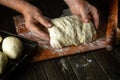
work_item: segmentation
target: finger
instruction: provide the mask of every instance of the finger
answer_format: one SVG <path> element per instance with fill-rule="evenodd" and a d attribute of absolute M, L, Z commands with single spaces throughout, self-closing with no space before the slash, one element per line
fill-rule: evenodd
<path fill-rule="evenodd" d="M 93 18 L 94 26 L 95 24 L 96 29 L 98 29 L 99 23 L 99 16 L 97 11 L 95 7 L 94 9 L 91 10 L 91 14 Z"/>
<path fill-rule="evenodd" d="M 45 40 L 49 40 L 49 38 L 48 34 L 43 31 L 37 26 L 34 24 L 30 24 L 29 27 L 26 28 L 30 28 L 28 29 L 41 39 Z"/>
<path fill-rule="evenodd" d="M 41 24 L 47 28 L 53 27 L 51 26 L 54 25 L 43 16 L 41 15 L 36 18 Z"/>
<path fill-rule="evenodd" d="M 89 22 L 89 17 L 87 11 L 85 9 L 81 9 L 80 12 L 81 17 L 83 22 Z"/>

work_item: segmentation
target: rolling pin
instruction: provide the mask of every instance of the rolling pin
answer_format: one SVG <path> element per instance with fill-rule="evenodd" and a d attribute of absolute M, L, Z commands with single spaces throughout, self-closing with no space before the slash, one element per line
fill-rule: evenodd
<path fill-rule="evenodd" d="M 117 20 L 118 22 L 117 16 L 118 18 L 118 0 L 110 0 L 109 13 L 107 26 L 106 37 L 106 50 L 108 51 L 112 51 L 114 48 L 115 43 L 116 45 L 116 40 L 117 36 L 116 38 L 117 30 L 117 22 L 118 24 Z"/>

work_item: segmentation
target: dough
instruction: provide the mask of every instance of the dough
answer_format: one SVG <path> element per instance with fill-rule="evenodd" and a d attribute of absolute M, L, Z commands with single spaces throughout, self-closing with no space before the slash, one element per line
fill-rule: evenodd
<path fill-rule="evenodd" d="M 0 44 L 2 41 L 2 36 L 0 34 Z"/>
<path fill-rule="evenodd" d="M 8 61 L 7 57 L 4 53 L 0 51 L 0 75 L 1 75 L 6 67 Z"/>
<path fill-rule="evenodd" d="M 21 55 L 23 48 L 22 42 L 16 37 L 10 36 L 8 37 L 7 37 L 3 40 L 2 47 L 3 52 L 11 59 L 15 59 L 19 57 Z"/>
<path fill-rule="evenodd" d="M 91 42 L 96 39 L 96 31 L 94 26 L 92 22 L 91 21 L 88 23 L 82 23 L 78 17 L 76 16 L 65 16 L 67 17 L 62 17 L 54 19 L 51 20 L 51 22 L 55 25 L 51 28 L 48 28 L 48 29 L 50 36 L 50 45 L 54 48 L 61 48 L 65 46 L 75 45 L 84 44 Z"/>

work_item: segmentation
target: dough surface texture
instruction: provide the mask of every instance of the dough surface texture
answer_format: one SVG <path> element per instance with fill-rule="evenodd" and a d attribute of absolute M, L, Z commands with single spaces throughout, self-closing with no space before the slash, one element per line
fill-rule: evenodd
<path fill-rule="evenodd" d="M 0 34 L 0 44 L 2 41 L 2 36 Z"/>
<path fill-rule="evenodd" d="M 22 41 L 21 43 L 20 39 L 16 38 L 18 37 L 9 36 L 5 38 L 2 43 L 2 49 L 5 54 L 11 59 L 16 59 L 21 55 L 23 48 Z"/>
<path fill-rule="evenodd" d="M 7 57 L 4 53 L 0 51 L 0 76 L 4 71 L 4 70 L 6 67 L 8 61 Z"/>
<path fill-rule="evenodd" d="M 91 21 L 87 23 L 82 23 L 78 17 L 76 16 L 66 16 L 64 17 L 56 18 L 51 20 L 51 22 L 52 22 L 54 26 L 52 28 L 48 28 L 48 31 L 50 35 L 50 45 L 54 48 L 61 48 L 67 46 L 73 45 L 77 45 L 89 43 L 95 40 L 97 35 L 96 34 L 96 30 L 92 22 Z"/>

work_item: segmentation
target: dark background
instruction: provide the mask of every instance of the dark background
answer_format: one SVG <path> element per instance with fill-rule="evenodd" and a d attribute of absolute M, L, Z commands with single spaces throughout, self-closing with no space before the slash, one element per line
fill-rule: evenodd
<path fill-rule="evenodd" d="M 57 17 L 59 17 L 61 14 L 63 9 L 64 9 L 68 8 L 66 4 L 65 4 L 63 0 L 29 0 L 30 3 L 40 8 L 45 16 L 52 18 Z M 18 14 L 20 14 L 15 11 L 4 6 L 0 5 L 0 29 L 9 31 L 10 32 L 15 33 L 15 27 L 13 19 L 13 16 Z M 108 14 L 108 8 L 107 8 L 109 4 L 109 2 L 108 4 L 109 0 L 99 0 L 101 1 L 97 0 L 88 0 L 88 3 L 89 1 L 92 5 L 97 6 L 95 7 L 99 10 L 97 11 L 102 11 L 105 15 Z M 8 29 L 7 26 L 11 27 Z"/>
<path fill-rule="evenodd" d="M 120 80 L 120 47 L 118 46 L 116 46 L 115 50 L 110 52 L 108 52 L 104 49 L 102 49 L 100 50 L 87 52 L 83 54 L 79 54 L 71 56 L 64 57 L 56 59 L 49 60 L 33 63 L 27 63 L 14 74 L 7 80 Z M 38 7 L 43 11 L 44 15 L 51 18 L 58 17 L 61 15 L 63 9 L 67 8 L 67 5 L 62 1 L 64 0 L 34 0 L 30 1 L 30 3 Z M 13 16 L 16 15 L 20 15 L 20 13 L 18 13 L 15 11 L 4 6 L 0 5 L 0 30 L 5 30 L 16 34 L 15 25 L 14 26 Z M 107 21 L 107 17 L 109 9 L 108 10 L 110 0 L 87 0 L 99 10 L 97 11 L 101 13 L 99 14 L 104 14 L 102 17 L 104 21 L 105 18 L 105 22 Z M 84 67 L 83 65 L 88 63 L 89 64 L 88 65 Z M 118 16 L 119 19 L 120 15 L 120 13 Z M 88 62 L 90 61 L 93 61 L 89 63 Z M 120 2 L 120 0 L 119 0 L 119 4 Z M 120 21 L 117 22 L 120 23 Z M 119 25 L 120 27 L 120 24 L 118 24 Z M 120 8 L 120 5 L 119 6 Z M 120 9 L 119 10 L 120 12 Z"/>

